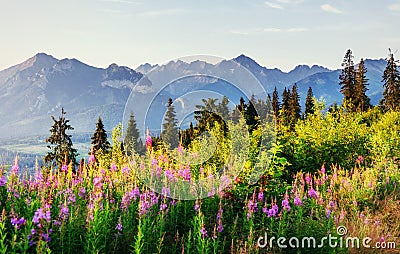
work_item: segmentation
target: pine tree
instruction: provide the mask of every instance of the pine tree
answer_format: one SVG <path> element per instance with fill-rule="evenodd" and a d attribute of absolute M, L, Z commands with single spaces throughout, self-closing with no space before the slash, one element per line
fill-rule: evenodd
<path fill-rule="evenodd" d="M 135 120 L 133 112 L 131 112 L 130 117 L 128 121 L 127 127 L 124 140 L 125 148 L 129 156 L 131 155 L 132 151 L 134 151 L 139 154 L 140 154 L 144 153 L 145 149 L 143 145 L 143 141 L 139 138 L 139 132 L 137 128 L 136 120 Z"/>
<path fill-rule="evenodd" d="M 291 92 L 290 97 L 288 109 L 289 114 L 290 118 L 290 125 L 292 129 L 294 128 L 295 124 L 300 117 L 301 116 L 301 112 L 300 99 L 299 95 L 297 91 L 297 86 L 298 85 L 294 84 Z"/>
<path fill-rule="evenodd" d="M 246 106 L 247 106 L 242 96 L 239 101 L 239 104 L 237 105 L 236 106 L 232 113 L 232 119 L 236 124 L 242 116 L 243 118 L 245 117 L 244 113 L 245 115 Z"/>
<path fill-rule="evenodd" d="M 349 48 L 345 55 L 342 65 L 343 68 L 341 73 L 339 77 L 341 88 L 341 90 L 340 90 L 344 97 L 343 100 L 343 104 L 346 105 L 347 109 L 351 111 L 354 111 L 354 105 L 353 107 L 354 99 L 354 91 L 355 75 L 355 71 L 352 52 Z"/>
<path fill-rule="evenodd" d="M 254 104 L 255 106 L 255 98 L 256 97 L 252 96 L 249 102 L 246 107 L 245 111 L 245 115 L 246 123 L 250 132 L 250 133 L 255 129 L 256 129 L 259 124 L 259 118 L 256 110 Z"/>
<path fill-rule="evenodd" d="M 169 98 L 167 111 L 165 115 L 165 120 L 163 124 L 163 130 L 161 134 L 162 140 L 172 149 L 178 147 L 179 143 L 179 131 L 177 125 L 176 115 L 174 107 L 172 104 L 173 102 L 171 98 Z"/>
<path fill-rule="evenodd" d="M 77 154 L 77 150 L 73 148 L 73 144 L 71 140 L 71 135 L 69 135 L 65 132 L 75 129 L 69 124 L 69 120 L 64 117 L 66 113 L 62 107 L 61 115 L 57 121 L 53 115 L 51 117 L 54 123 L 50 130 L 51 136 L 46 139 L 47 146 L 51 151 L 46 154 L 43 159 L 46 164 L 50 166 L 57 166 L 61 167 L 64 163 L 72 163 L 74 166 L 77 165 L 76 158 Z"/>
<path fill-rule="evenodd" d="M 276 86 L 275 88 L 272 96 L 272 109 L 274 114 L 277 119 L 279 115 L 280 106 L 281 106 L 279 101 L 279 97 Z M 286 91 L 286 88 L 285 89 Z"/>
<path fill-rule="evenodd" d="M 397 64 L 397 61 L 395 61 L 393 53 L 389 50 L 389 56 L 387 60 L 387 65 L 385 69 L 384 73 L 382 77 L 383 86 L 384 86 L 383 98 L 381 102 L 385 110 L 400 110 L 400 76 Z"/>
<path fill-rule="evenodd" d="M 101 117 L 99 117 L 96 125 L 96 129 L 92 137 L 91 138 L 92 150 L 90 151 L 94 153 L 94 155 L 97 155 L 100 150 L 105 153 L 108 153 L 110 148 L 110 144 L 107 139 L 107 134 L 104 128 Z"/>
<path fill-rule="evenodd" d="M 290 113 L 289 108 L 291 97 L 291 91 L 285 87 L 285 88 L 282 94 L 282 106 L 280 111 L 279 112 L 279 122 L 286 126 L 290 124 Z"/>
<path fill-rule="evenodd" d="M 287 111 L 288 110 L 291 96 L 291 92 L 290 89 L 286 89 L 286 86 L 282 94 L 282 105 L 281 109 L 283 109 Z"/>
<path fill-rule="evenodd" d="M 307 94 L 305 105 L 304 118 L 306 118 L 310 115 L 314 114 L 314 105 L 313 92 L 311 87 L 309 87 Z"/>
<path fill-rule="evenodd" d="M 354 90 L 354 106 L 356 111 L 360 111 L 363 112 L 370 108 L 371 106 L 369 97 L 366 94 L 368 84 L 368 80 L 366 77 L 367 69 L 365 66 L 364 60 L 362 59 L 361 59 L 356 72 Z"/>

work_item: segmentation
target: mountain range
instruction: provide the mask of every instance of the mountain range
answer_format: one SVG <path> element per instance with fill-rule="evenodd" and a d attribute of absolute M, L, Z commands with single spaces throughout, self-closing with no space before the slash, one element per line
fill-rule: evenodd
<path fill-rule="evenodd" d="M 92 133 L 98 117 L 101 116 L 108 131 L 122 120 L 125 105 L 132 90 L 145 73 L 151 71 L 156 73 L 162 79 L 167 76 L 183 76 L 197 73 L 208 69 L 222 73 L 235 73 L 239 65 L 246 68 L 260 81 L 267 93 L 271 93 L 276 85 L 280 95 L 285 87 L 290 87 L 296 82 L 303 105 L 308 88 L 312 87 L 315 97 L 324 99 L 328 105 L 342 100 L 338 78 L 341 70 L 333 70 L 320 66 L 299 65 L 289 72 L 284 72 L 276 68 L 271 69 L 262 66 L 249 57 L 242 55 L 232 59 L 238 66 L 233 65 L 231 60 L 213 64 L 202 61 L 185 62 L 181 61 L 172 61 L 164 65 L 156 65 L 144 64 L 134 69 L 116 64 L 112 64 L 105 68 L 97 68 L 86 64 L 76 59 L 57 59 L 50 55 L 43 53 L 39 53 L 24 62 L 0 71 L 0 140 L 11 140 L 34 135 L 47 135 L 52 124 L 51 115 L 58 116 L 63 106 L 76 133 Z M 367 93 L 374 105 L 382 98 L 382 88 L 381 77 L 387 63 L 384 59 L 376 60 L 366 59 L 365 64 L 368 70 L 367 75 L 370 85 Z M 166 94 L 161 104 L 165 105 L 167 96 L 172 94 Z M 212 81 L 202 80 L 203 84 Z M 142 104 L 138 103 L 137 107 L 141 109 Z M 229 89 L 222 92 L 230 93 Z M 181 84 L 186 87 L 191 84 Z M 151 83 L 147 86 L 151 88 Z"/>

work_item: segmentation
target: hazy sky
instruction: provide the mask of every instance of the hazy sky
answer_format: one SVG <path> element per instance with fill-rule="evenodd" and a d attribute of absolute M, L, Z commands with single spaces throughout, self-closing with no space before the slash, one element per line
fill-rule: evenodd
<path fill-rule="evenodd" d="M 106 67 L 113 62 L 135 68 L 142 63 L 162 63 L 183 56 L 195 54 L 207 54 L 230 58 L 243 54 L 250 56 L 263 66 L 280 68 L 288 71 L 298 64 L 318 64 L 333 68 L 339 67 L 347 48 L 352 48 L 356 62 L 362 57 L 369 58 L 383 58 L 387 56 L 389 46 L 395 51 L 400 49 L 400 0 L 367 1 L 363 0 L 334 0 L 330 1 L 310 0 L 270 0 L 266 1 L 248 0 L 227 1 L 215 0 L 188 1 L 180 0 L 70 0 L 66 1 L 60 0 L 15 0 L 3 1 L 0 11 L 1 44 L 0 51 L 0 69 L 19 63 L 39 52 L 45 52 L 57 58 L 76 58 L 93 66 Z"/>

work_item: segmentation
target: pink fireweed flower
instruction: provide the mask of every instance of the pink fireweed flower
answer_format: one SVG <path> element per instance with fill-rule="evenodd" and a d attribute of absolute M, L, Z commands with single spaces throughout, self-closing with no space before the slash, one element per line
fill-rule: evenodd
<path fill-rule="evenodd" d="M 200 231 L 200 233 L 204 236 L 208 236 L 207 231 L 205 227 L 202 227 Z"/>
<path fill-rule="evenodd" d="M 170 196 L 170 188 L 168 187 L 162 187 L 161 194 L 162 196 L 166 197 Z"/>
<path fill-rule="evenodd" d="M 173 171 L 172 170 L 168 170 L 168 169 L 164 171 L 164 175 L 167 179 L 171 181 L 175 180 L 175 176 Z"/>
<path fill-rule="evenodd" d="M 329 220 L 331 214 L 331 210 L 330 209 L 326 209 L 326 216 Z"/>
<path fill-rule="evenodd" d="M 86 191 L 85 187 L 82 187 L 79 189 L 79 193 L 78 194 L 81 198 L 85 199 L 86 197 Z"/>
<path fill-rule="evenodd" d="M 359 157 L 358 155 L 358 159 L 357 157 L 356 162 L 360 164 L 363 163 L 364 159 L 364 157 L 360 155 Z"/>
<path fill-rule="evenodd" d="M 129 167 L 126 167 L 122 168 L 122 173 L 125 174 L 129 175 L 130 174 L 130 170 Z"/>
<path fill-rule="evenodd" d="M 46 242 L 50 242 L 51 240 L 50 236 L 48 235 L 50 234 L 42 233 L 42 237 Z"/>
<path fill-rule="evenodd" d="M 66 221 L 68 219 L 69 215 L 69 210 L 68 206 L 64 205 L 62 205 L 60 211 L 59 217 L 61 221 Z"/>
<path fill-rule="evenodd" d="M 271 208 L 265 211 L 263 211 L 267 214 L 268 218 L 272 217 L 276 217 L 278 213 L 279 210 L 278 205 L 274 204 Z"/>
<path fill-rule="evenodd" d="M 152 146 L 152 139 L 150 135 L 148 130 L 147 129 L 146 138 L 146 146 L 147 150 L 151 150 Z"/>
<path fill-rule="evenodd" d="M 289 213 L 290 209 L 290 206 L 288 198 L 286 197 L 284 200 L 283 199 L 281 204 L 284 210 L 287 210 Z"/>
<path fill-rule="evenodd" d="M 311 178 L 308 173 L 307 175 L 306 173 L 305 179 L 307 184 L 310 184 L 311 182 Z"/>
<path fill-rule="evenodd" d="M 248 221 L 252 216 L 252 214 L 258 211 L 258 207 L 256 206 L 258 206 L 256 202 L 253 202 L 255 201 L 251 199 L 248 204 L 247 207 L 248 208 L 247 217 Z"/>
<path fill-rule="evenodd" d="M 260 192 L 258 194 L 257 198 L 258 202 L 263 202 L 264 200 L 264 192 L 260 190 Z"/>
<path fill-rule="evenodd" d="M 296 196 L 294 199 L 294 204 L 295 206 L 299 206 L 303 205 L 303 204 L 300 197 Z"/>
<path fill-rule="evenodd" d="M 140 195 L 139 210 L 139 215 L 149 214 L 148 213 L 150 208 L 159 202 L 158 201 L 159 197 L 153 192 L 145 192 Z"/>
<path fill-rule="evenodd" d="M 224 228 L 223 226 L 222 219 L 223 210 L 221 207 L 218 211 L 216 218 L 217 224 L 217 230 L 219 233 L 223 232 Z"/>
<path fill-rule="evenodd" d="M 97 189 L 102 189 L 103 185 L 102 180 L 103 180 L 102 176 L 97 177 L 93 178 L 93 183 L 94 187 L 99 188 Z"/>
<path fill-rule="evenodd" d="M 321 171 L 322 174 L 325 174 L 326 172 L 325 167 L 322 167 L 320 171 Z"/>
<path fill-rule="evenodd" d="M 51 218 L 51 214 L 50 210 L 45 211 L 41 208 L 39 208 L 35 213 L 33 218 L 32 221 L 33 223 L 38 224 L 39 224 L 42 219 L 48 222 L 50 222 Z"/>
<path fill-rule="evenodd" d="M 90 164 L 94 164 L 95 162 L 95 156 L 94 155 L 90 155 L 88 161 L 89 166 Z"/>
<path fill-rule="evenodd" d="M 183 154 L 184 152 L 184 150 L 181 144 L 180 143 L 177 149 L 177 150 L 179 154 Z"/>
<path fill-rule="evenodd" d="M 123 227 L 121 223 L 118 223 L 115 228 L 118 232 L 122 232 Z"/>
<path fill-rule="evenodd" d="M 196 204 L 194 205 L 194 209 L 197 213 L 199 211 L 200 207 L 200 205 Z"/>
<path fill-rule="evenodd" d="M 21 219 L 15 218 L 11 218 L 11 222 L 12 226 L 17 227 L 15 228 L 20 229 L 20 227 L 26 224 L 26 219 L 25 221 L 24 217 L 19 218 Z"/>
<path fill-rule="evenodd" d="M 0 179 L 0 187 L 3 186 L 5 186 L 7 182 L 7 180 L 5 176 L 3 175 Z"/>
<path fill-rule="evenodd" d="M 132 200 L 136 200 L 140 195 L 140 191 L 138 187 L 136 187 L 131 191 L 126 193 L 122 198 L 121 205 L 121 209 L 125 210 L 126 209 L 128 208 L 131 203 Z"/>
<path fill-rule="evenodd" d="M 317 199 L 318 197 L 317 193 L 312 186 L 311 188 L 308 192 L 309 197 Z"/>
<path fill-rule="evenodd" d="M 115 172 L 117 171 L 117 167 L 115 163 L 112 163 L 110 169 L 110 171 Z"/>
<path fill-rule="evenodd" d="M 64 164 L 63 164 L 61 168 L 61 171 L 64 172 L 68 172 L 68 166 Z"/>
<path fill-rule="evenodd" d="M 168 205 L 166 203 L 162 203 L 160 206 L 160 211 L 168 211 Z"/>
<path fill-rule="evenodd" d="M 15 164 L 15 165 L 12 166 L 11 173 L 12 174 L 18 175 L 19 170 L 19 166 Z"/>

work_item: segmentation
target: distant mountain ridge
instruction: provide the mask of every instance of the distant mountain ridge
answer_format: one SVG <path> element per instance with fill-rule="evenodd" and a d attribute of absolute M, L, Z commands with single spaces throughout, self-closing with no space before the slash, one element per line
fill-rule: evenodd
<path fill-rule="evenodd" d="M 52 123 L 50 115 L 58 116 L 61 106 L 65 108 L 72 125 L 77 133 L 88 133 L 93 131 L 98 117 L 102 117 L 107 130 L 111 130 L 117 123 L 122 121 L 124 106 L 132 90 L 145 73 L 151 70 L 159 75 L 160 79 L 177 76 L 183 76 L 197 73 L 201 70 L 211 70 L 215 73 L 235 73 L 238 67 L 228 61 L 213 64 L 202 61 L 195 61 L 188 63 L 181 61 L 172 61 L 164 65 L 158 65 L 142 64 L 134 70 L 125 66 L 120 66 L 114 63 L 105 68 L 99 68 L 88 65 L 76 59 L 57 59 L 50 55 L 43 53 L 39 53 L 25 61 L 0 72 L 0 140 L 32 135 L 40 135 L 47 134 Z M 316 98 L 323 97 L 328 105 L 336 102 L 341 103 L 342 97 L 339 91 L 338 78 L 340 70 L 333 70 L 320 66 L 299 65 L 289 72 L 284 72 L 276 68 L 269 69 L 260 65 L 251 58 L 244 55 L 240 55 L 232 60 L 250 71 L 260 82 L 268 93 L 272 93 L 275 86 L 281 94 L 285 86 L 290 87 L 296 82 L 303 102 L 308 88 L 312 86 Z M 373 103 L 377 103 L 382 96 L 381 76 L 386 65 L 386 60 L 379 60 L 366 60 L 365 64 L 368 70 L 367 76 L 370 83 L 368 94 L 371 98 Z M 144 87 L 140 87 L 142 93 L 151 88 L 151 82 Z M 196 82 L 215 82 L 210 79 L 196 80 Z M 190 89 L 190 84 L 186 84 L 186 89 Z"/>

